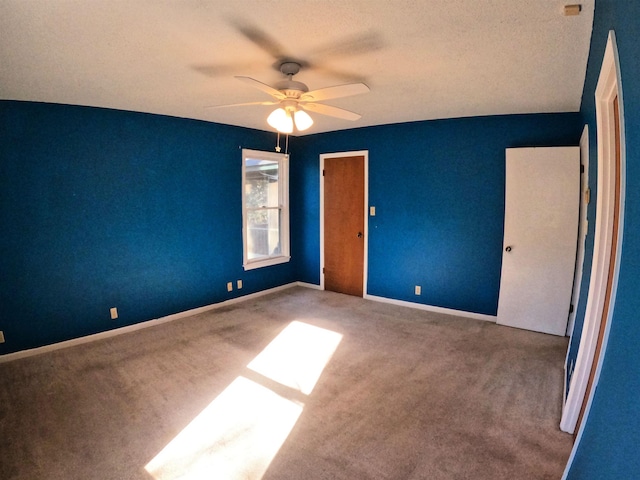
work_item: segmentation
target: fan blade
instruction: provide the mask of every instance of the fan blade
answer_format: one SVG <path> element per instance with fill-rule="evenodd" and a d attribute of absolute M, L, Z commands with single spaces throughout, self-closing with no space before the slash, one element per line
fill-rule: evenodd
<path fill-rule="evenodd" d="M 310 53 L 313 59 L 324 58 L 332 59 L 341 56 L 349 56 L 365 54 L 374 51 L 378 50 L 383 47 L 384 43 L 380 34 L 374 31 L 363 32 L 363 33 L 346 36 L 317 48 Z"/>
<path fill-rule="evenodd" d="M 303 109 L 307 110 L 324 115 L 330 116 L 347 120 L 354 121 L 360 119 L 361 115 L 344 109 L 322 104 L 314 103 L 298 103 Z"/>
<path fill-rule="evenodd" d="M 370 92 L 370 88 L 363 83 L 353 83 L 349 84 L 341 85 L 319 89 L 305 93 L 300 96 L 300 101 L 321 101 L 355 95 Z"/>
<path fill-rule="evenodd" d="M 242 81 L 247 84 L 252 86 L 280 100 L 287 98 L 283 93 L 268 85 L 250 77 L 242 76 L 235 76 L 235 78 Z"/>
<path fill-rule="evenodd" d="M 361 74 L 357 74 L 350 72 L 333 69 L 321 64 L 315 63 L 307 63 L 305 70 L 313 70 L 323 75 L 328 76 L 347 82 L 352 83 L 357 82 L 361 82 L 365 79 Z"/>
<path fill-rule="evenodd" d="M 256 62 L 248 63 L 240 64 L 204 64 L 192 65 L 189 67 L 199 73 L 209 77 L 230 76 L 235 72 L 241 71 L 256 70 Z"/>
<path fill-rule="evenodd" d="M 248 39 L 276 59 L 280 59 L 286 57 L 283 47 L 273 38 L 255 25 L 251 24 L 245 20 L 231 19 L 231 24 Z"/>
<path fill-rule="evenodd" d="M 263 102 L 250 102 L 233 104 L 217 105 L 212 105 L 206 106 L 203 108 L 212 109 L 218 108 L 237 107 L 241 106 L 264 105 L 275 105 L 281 102 L 277 101 L 265 101 Z"/>

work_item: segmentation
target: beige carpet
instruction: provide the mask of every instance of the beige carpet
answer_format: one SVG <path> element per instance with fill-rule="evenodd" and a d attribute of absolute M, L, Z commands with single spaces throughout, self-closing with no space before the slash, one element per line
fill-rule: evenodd
<path fill-rule="evenodd" d="M 301 288 L 294 288 L 148 329 L 0 365 L 0 479 L 291 479 L 560 479 L 573 439 L 558 430 L 561 406 L 562 366 L 568 340 L 479 321 L 409 309 L 337 294 Z M 276 358 L 294 339 L 294 349 L 282 358 Z"/>

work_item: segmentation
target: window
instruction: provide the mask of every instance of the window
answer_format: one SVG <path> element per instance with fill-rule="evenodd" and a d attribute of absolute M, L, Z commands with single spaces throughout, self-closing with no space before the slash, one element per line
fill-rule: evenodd
<path fill-rule="evenodd" d="M 290 261 L 289 244 L 288 170 L 288 155 L 276 153 L 242 149 L 243 165 L 242 169 L 243 181 L 242 197 L 243 203 L 243 235 L 244 249 L 243 266 L 247 270 Z"/>

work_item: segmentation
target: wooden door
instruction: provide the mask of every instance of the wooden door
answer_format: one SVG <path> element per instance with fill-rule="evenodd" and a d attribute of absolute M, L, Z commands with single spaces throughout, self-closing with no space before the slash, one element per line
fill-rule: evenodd
<path fill-rule="evenodd" d="M 364 231 L 364 205 L 365 197 L 364 181 L 365 163 L 364 156 L 324 158 L 324 179 L 324 284 L 326 290 L 358 296 L 363 296 L 364 249 L 365 242 Z"/>
<path fill-rule="evenodd" d="M 506 180 L 504 242 L 501 281 L 497 320 L 499 324 L 562 336 L 565 336 L 570 305 L 575 264 L 579 211 L 579 147 L 555 147 L 551 148 L 515 148 L 506 150 Z"/>

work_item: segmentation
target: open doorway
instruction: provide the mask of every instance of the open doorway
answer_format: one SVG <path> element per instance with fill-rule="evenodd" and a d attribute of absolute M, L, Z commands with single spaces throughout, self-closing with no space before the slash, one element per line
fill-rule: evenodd
<path fill-rule="evenodd" d="M 584 323 L 577 359 L 560 425 L 562 430 L 571 433 L 578 431 L 576 444 L 572 453 L 573 458 L 583 430 L 583 418 L 587 418 L 606 348 L 611 318 L 615 301 L 623 227 L 625 181 L 624 124 L 622 93 L 619 87 L 618 59 L 614 32 L 610 31 L 596 93 L 596 121 L 598 145 L 598 191 L 593 259 Z"/>

